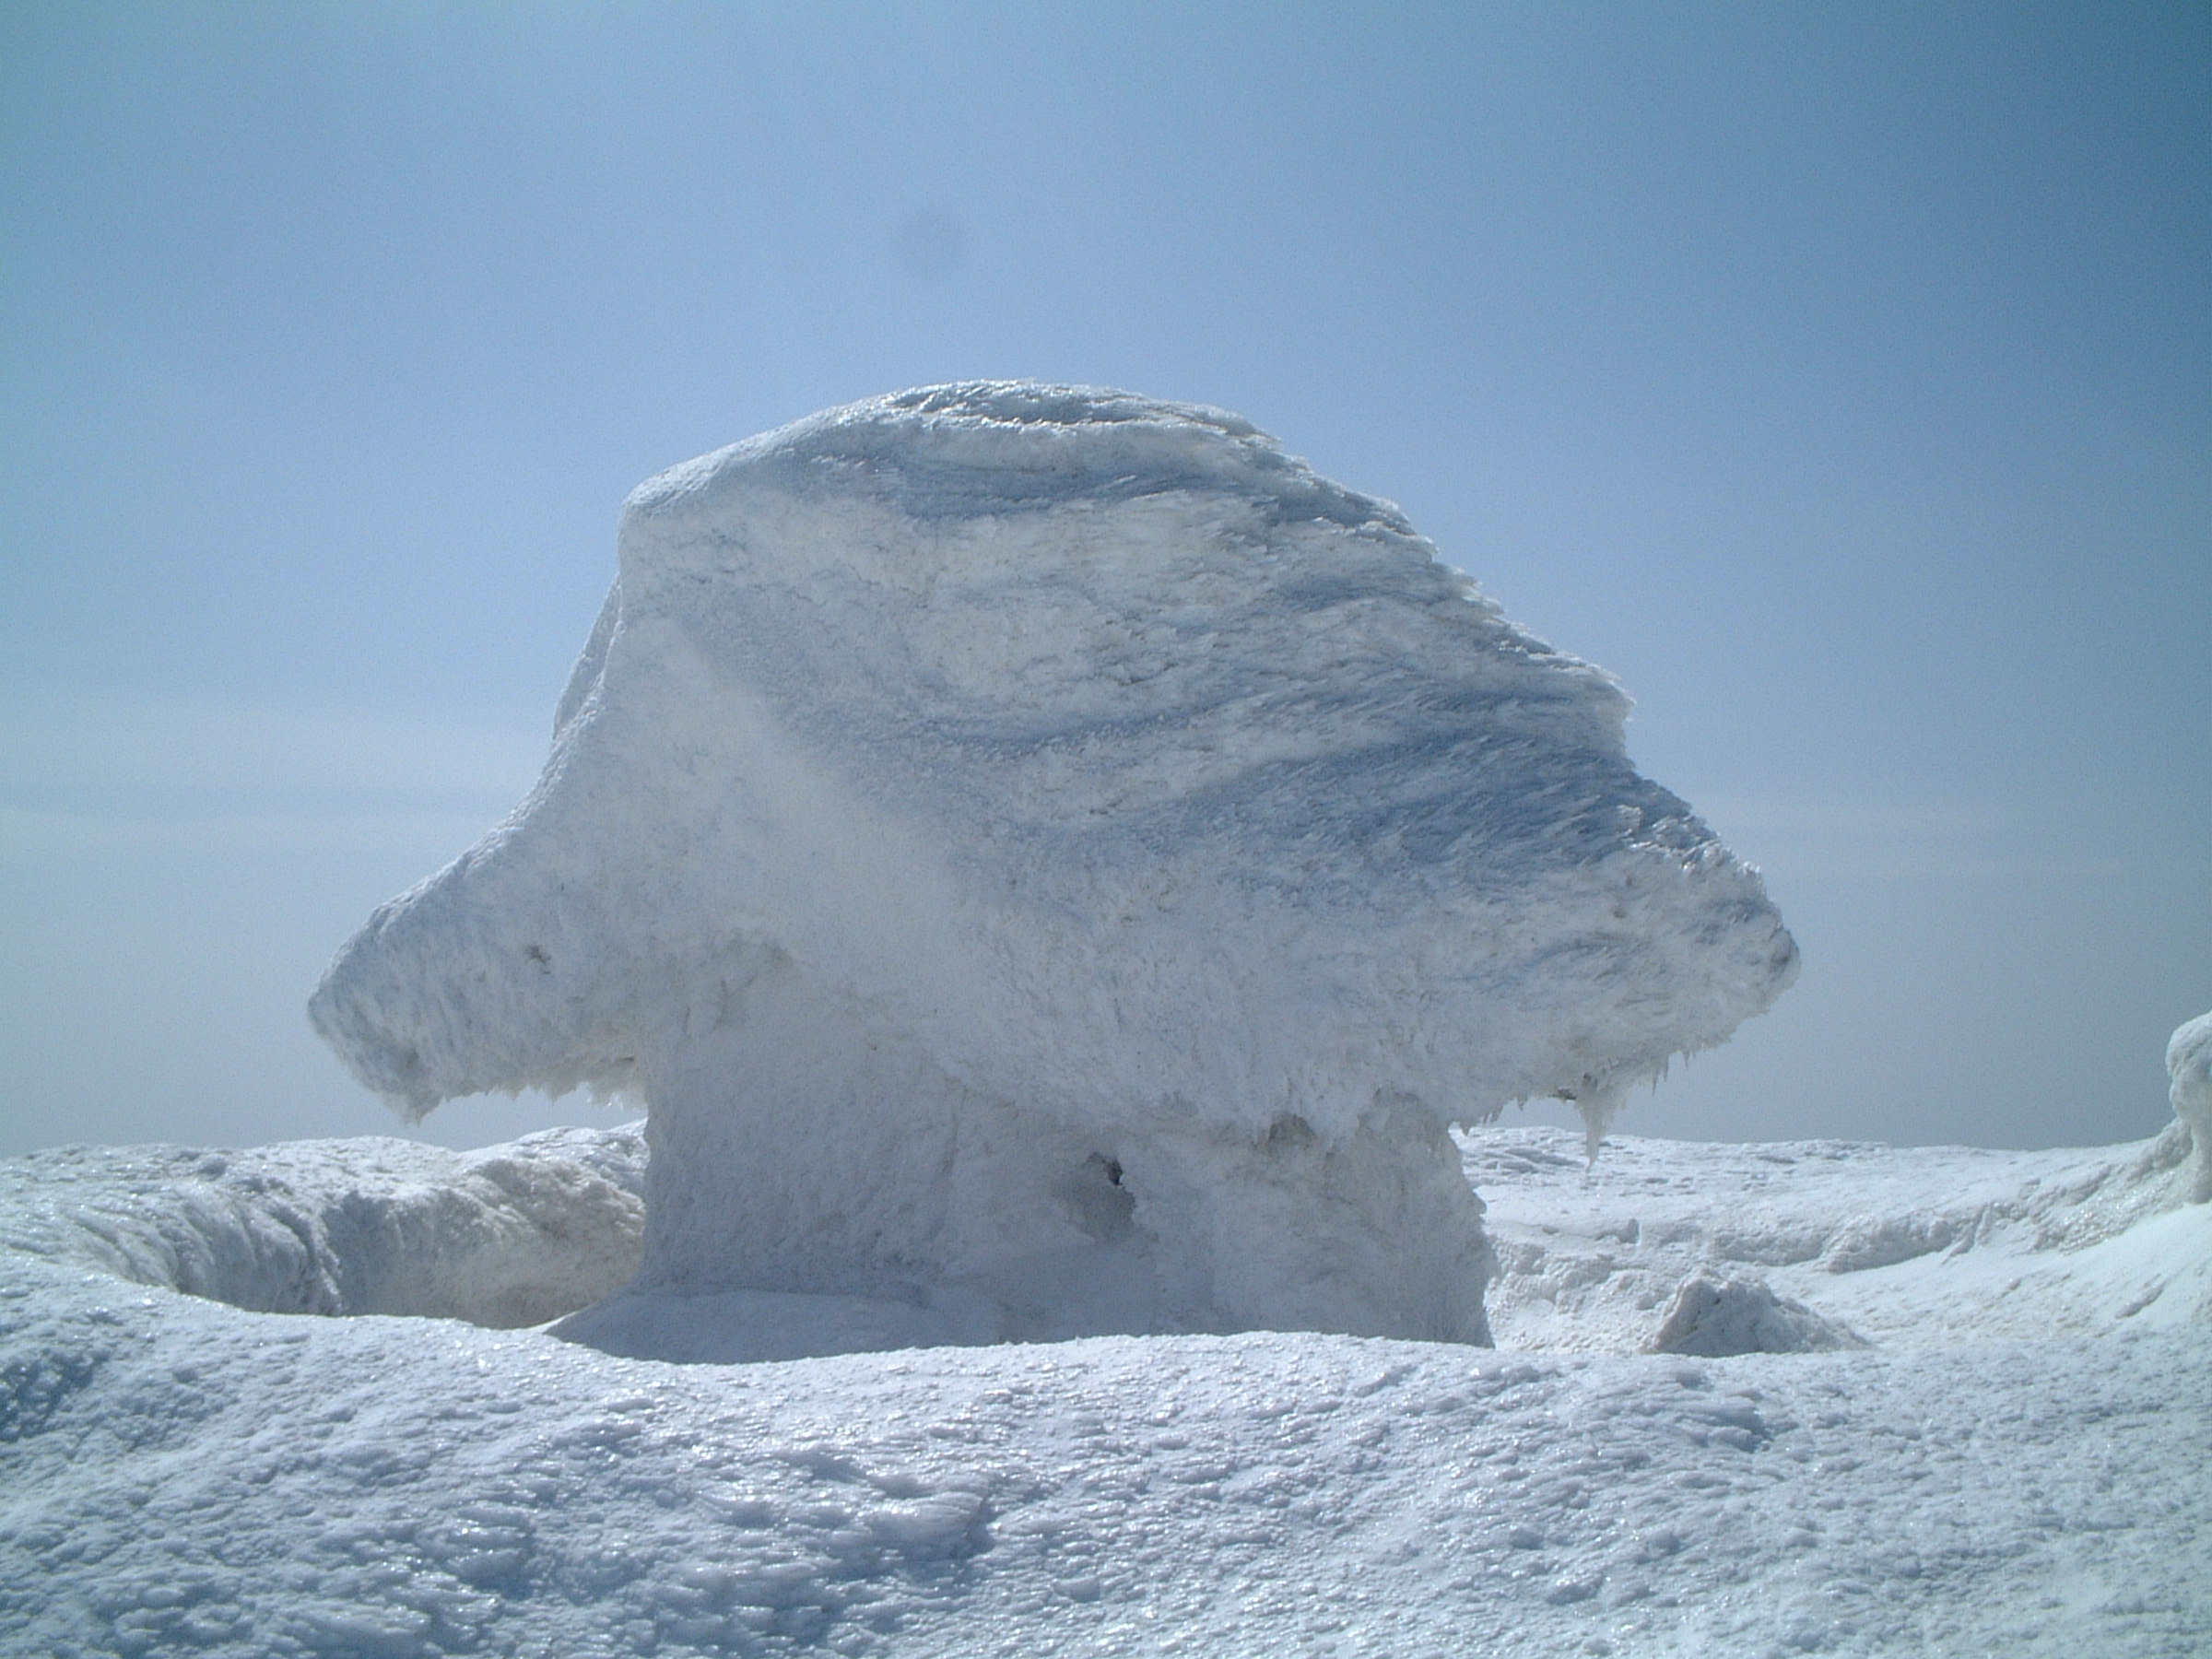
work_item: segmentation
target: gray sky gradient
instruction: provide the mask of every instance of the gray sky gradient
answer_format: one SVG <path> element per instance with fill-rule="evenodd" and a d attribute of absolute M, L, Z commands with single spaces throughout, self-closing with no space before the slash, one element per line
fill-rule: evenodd
<path fill-rule="evenodd" d="M 629 487 L 663 466 L 825 406 L 908 384 L 988 374 L 1090 382 L 1236 408 L 1352 487 L 1393 498 L 1521 622 L 1618 674 L 1639 700 L 1631 751 L 1766 873 L 1806 951 L 1805 977 L 1777 1009 L 1631 1106 L 1623 1131 L 1721 1138 L 1840 1135 L 2023 1146 L 2127 1139 L 2165 1122 L 2163 1037 L 2212 998 L 2212 13 L 2198 6 L 12 6 L 0 19 L 0 1152 L 73 1139 L 234 1142 L 396 1128 L 306 1032 L 302 1002 L 327 957 L 371 907 L 462 850 L 528 787 L 557 694 L 612 572 L 614 512 Z M 449 1105 L 424 1132 L 463 1145 L 594 1111 L 526 1100 Z"/>

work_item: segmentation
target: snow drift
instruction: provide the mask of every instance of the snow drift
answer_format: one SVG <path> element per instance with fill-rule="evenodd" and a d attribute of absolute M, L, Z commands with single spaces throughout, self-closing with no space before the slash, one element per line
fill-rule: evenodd
<path fill-rule="evenodd" d="M 653 1155 L 641 1289 L 909 1296 L 1013 1336 L 1272 1326 L 1481 1341 L 1488 1247 L 1447 1129 L 1532 1095 L 1576 1099 L 1599 1127 L 1629 1085 L 1765 1007 L 1794 976 L 1796 951 L 1759 885 L 1679 800 L 1631 769 L 1615 682 L 1511 624 L 1389 505 L 1327 482 L 1233 415 L 1085 389 L 983 382 L 917 391 L 833 410 L 679 466 L 640 488 L 624 510 L 618 577 L 559 710 L 553 754 L 532 796 L 478 848 L 379 912 L 337 959 L 312 1004 L 315 1025 L 362 1078 L 414 1112 L 484 1088 L 631 1089 L 647 1103 Z"/>

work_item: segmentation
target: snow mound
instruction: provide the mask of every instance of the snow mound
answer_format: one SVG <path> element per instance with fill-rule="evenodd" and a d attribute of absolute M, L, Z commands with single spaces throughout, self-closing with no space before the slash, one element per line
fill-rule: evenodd
<path fill-rule="evenodd" d="M 0 1245 L 26 1255 L 265 1312 L 443 1316 L 499 1328 L 537 1324 L 613 1293 L 633 1275 L 642 1230 L 643 1137 L 631 1130 L 555 1130 L 466 1155 L 390 1138 L 293 1143 L 237 1152 L 169 1147 L 64 1147 L 0 1165 Z"/>
<path fill-rule="evenodd" d="M 1644 1350 L 1712 1358 L 1748 1354 L 1807 1353 L 1863 1347 L 1866 1344 L 1847 1327 L 1813 1312 L 1802 1302 L 1781 1297 L 1761 1280 L 1700 1271 L 1683 1283 Z"/>
<path fill-rule="evenodd" d="M 2193 1202 L 2212 1202 L 2212 1011 L 2176 1029 L 2168 1047 L 2167 1064 L 2171 1079 L 2171 1100 L 2178 1120 L 2187 1128 L 2194 1152 L 2191 1190 Z"/>
<path fill-rule="evenodd" d="M 559 709 L 553 754 L 532 796 L 478 848 L 376 913 L 316 992 L 313 1020 L 361 1077 L 414 1112 L 482 1088 L 631 1089 L 646 1105 L 654 1156 L 642 1288 L 912 1299 L 971 1289 L 1011 1335 L 1288 1326 L 1480 1341 L 1488 1248 L 1445 1129 L 1537 1094 L 1575 1098 L 1600 1128 L 1631 1081 L 1724 1036 L 1789 983 L 1797 954 L 1756 876 L 1625 755 L 1626 699 L 1609 677 L 1515 628 L 1388 504 L 1331 484 L 1234 415 L 1094 390 L 990 382 L 915 391 L 833 410 L 679 466 L 641 487 L 624 509 L 618 577 Z"/>

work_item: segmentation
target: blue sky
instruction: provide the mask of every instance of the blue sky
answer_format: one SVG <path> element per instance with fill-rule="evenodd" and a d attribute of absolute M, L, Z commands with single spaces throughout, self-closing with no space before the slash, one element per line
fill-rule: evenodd
<path fill-rule="evenodd" d="M 372 906 L 462 850 L 528 787 L 558 690 L 611 575 L 615 511 L 631 485 L 669 464 L 826 406 L 904 385 L 986 374 L 1089 382 L 1234 407 L 1352 487 L 1392 498 L 1520 621 L 1618 674 L 1638 700 L 1631 752 L 1765 870 L 1806 950 L 1805 977 L 1778 1008 L 1632 1106 L 1624 1132 L 2039 1145 L 2147 1135 L 2164 1120 L 2163 1036 L 2212 1000 L 2212 13 L 2197 6 L 9 6 L 0 29 L 0 1152 L 70 1139 L 233 1142 L 394 1127 L 306 1032 L 302 1003 L 327 956 Z M 425 1131 L 463 1145 L 592 1110 L 525 1100 L 451 1105 Z"/>

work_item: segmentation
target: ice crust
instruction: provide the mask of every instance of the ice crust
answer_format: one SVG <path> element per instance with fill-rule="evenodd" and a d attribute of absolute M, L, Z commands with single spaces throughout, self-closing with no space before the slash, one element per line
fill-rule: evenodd
<path fill-rule="evenodd" d="M 618 577 L 559 709 L 553 755 L 529 800 L 476 850 L 380 911 L 335 962 L 312 1005 L 315 1023 L 362 1078 L 414 1112 L 482 1088 L 630 1089 L 646 1103 L 654 1154 L 641 1288 L 980 1298 L 1005 1335 L 1288 1326 L 1479 1341 L 1488 1253 L 1445 1130 L 1533 1095 L 1575 1098 L 1600 1129 L 1630 1082 L 1724 1036 L 1788 984 L 1796 951 L 1759 882 L 1676 797 L 1635 773 L 1624 751 L 1625 699 L 1611 678 L 1515 628 L 1389 505 L 1329 483 L 1236 416 L 1095 390 L 993 382 L 924 389 L 833 410 L 679 466 L 640 487 L 623 512 Z"/>

